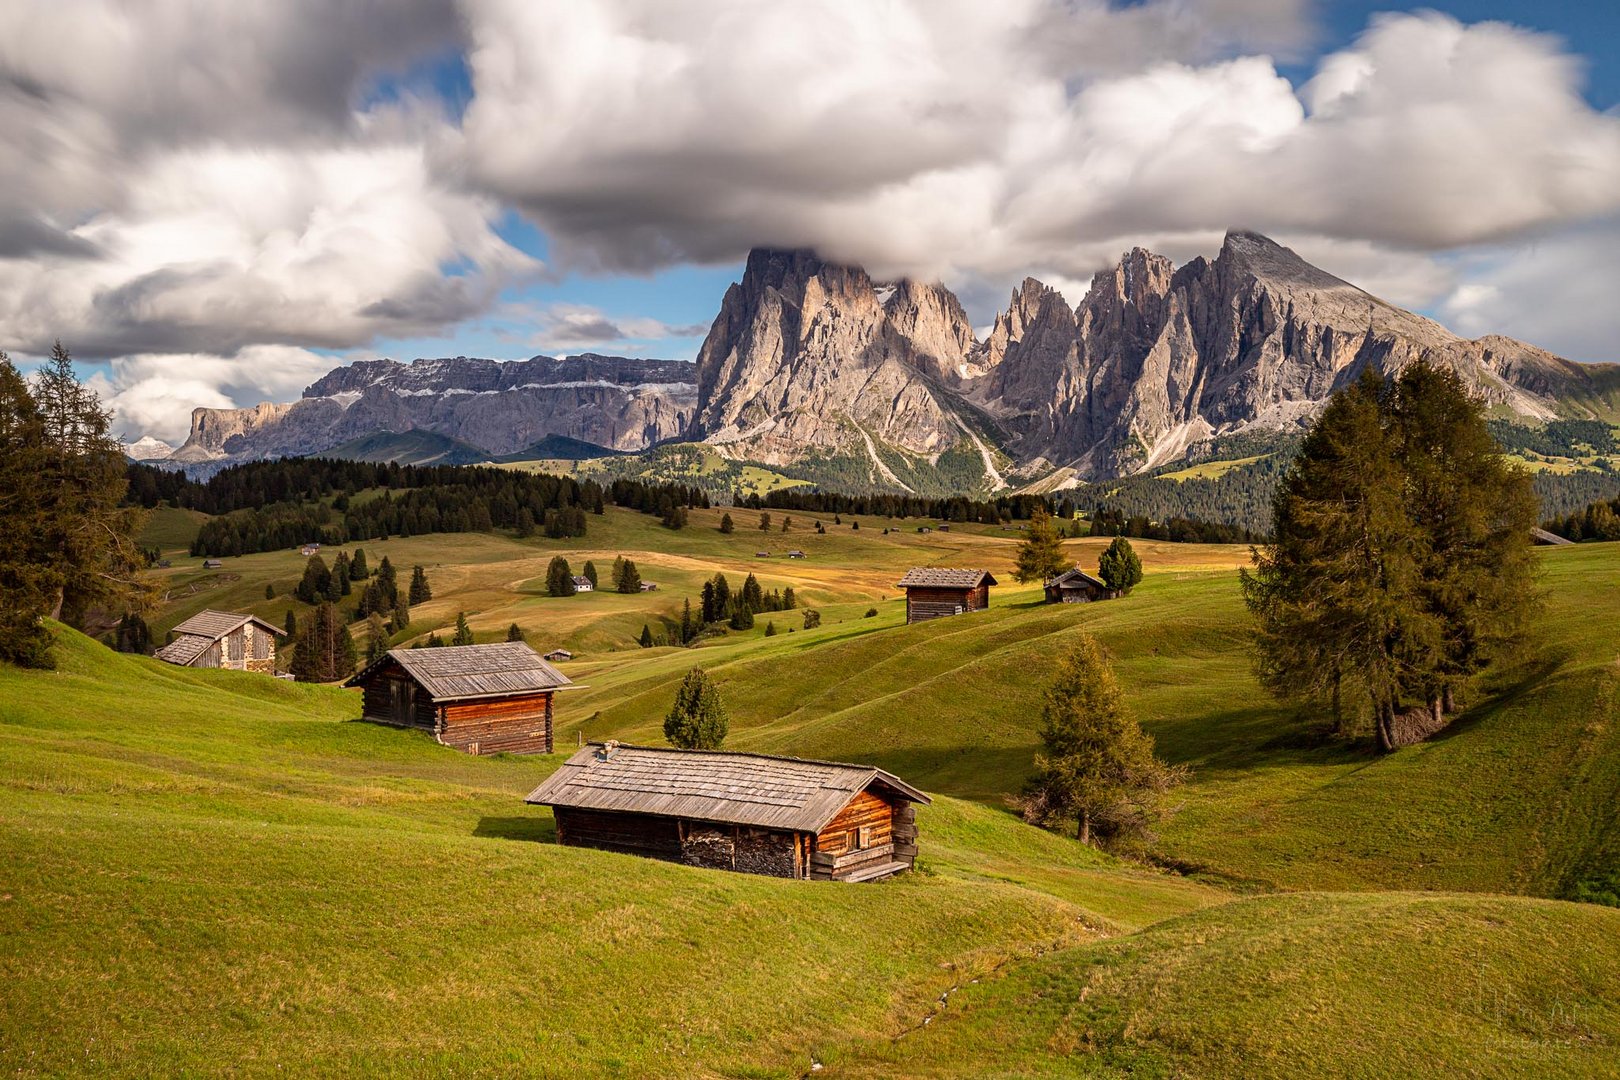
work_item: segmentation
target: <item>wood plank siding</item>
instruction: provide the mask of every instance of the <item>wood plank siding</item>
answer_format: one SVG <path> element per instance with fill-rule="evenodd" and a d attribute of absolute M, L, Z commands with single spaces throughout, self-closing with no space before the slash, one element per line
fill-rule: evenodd
<path fill-rule="evenodd" d="M 363 718 L 381 723 L 430 731 L 438 742 L 472 754 L 509 753 L 551 753 L 553 745 L 553 693 L 548 691 L 497 698 L 437 703 L 396 664 L 373 673 L 362 685 Z"/>
<path fill-rule="evenodd" d="M 980 610 L 988 607 L 989 587 L 987 583 L 971 588 L 925 587 L 912 587 L 907 590 L 907 622 L 912 623 Z"/>

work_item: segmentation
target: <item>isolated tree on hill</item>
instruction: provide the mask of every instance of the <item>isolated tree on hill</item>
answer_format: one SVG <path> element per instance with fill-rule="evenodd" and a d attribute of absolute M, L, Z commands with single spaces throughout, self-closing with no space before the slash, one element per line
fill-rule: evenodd
<path fill-rule="evenodd" d="M 367 639 L 365 663 L 370 664 L 381 658 L 389 649 L 389 636 L 383 620 L 380 615 L 374 612 L 367 617 Z"/>
<path fill-rule="evenodd" d="M 777 635 L 777 631 L 774 625 L 774 621 L 768 621 L 764 632 L 764 636 L 768 637 Z"/>
<path fill-rule="evenodd" d="M 723 534 L 731 534 L 734 530 L 734 524 L 730 514 L 727 512 L 723 514 L 719 527 L 719 531 Z"/>
<path fill-rule="evenodd" d="M 1083 843 L 1151 839 L 1151 828 L 1165 813 L 1163 795 L 1183 778 L 1183 771 L 1168 766 L 1153 754 L 1153 741 L 1127 713 L 1120 689 L 1097 641 L 1089 635 L 1080 635 L 1060 657 L 1055 678 L 1045 693 L 1039 729 L 1043 749 L 1035 757 L 1035 773 L 1025 791 L 1024 816 L 1041 825 L 1073 818 L 1077 836 Z"/>
<path fill-rule="evenodd" d="M 295 645 L 291 670 L 300 681 L 329 682 L 344 678 L 353 673 L 356 661 L 356 648 L 347 626 L 341 619 L 334 605 L 323 602 L 312 612 Z"/>
<path fill-rule="evenodd" d="M 365 551 L 361 548 L 356 548 L 349 565 L 349 574 L 351 581 L 363 581 L 368 577 L 369 573 Z"/>
<path fill-rule="evenodd" d="M 273 583 L 267 583 L 264 590 L 264 596 L 266 600 L 271 600 L 275 598 L 276 593 L 275 588 Z"/>
<path fill-rule="evenodd" d="M 587 560 L 582 569 L 581 573 L 591 584 L 594 591 L 599 585 L 599 578 L 597 569 L 593 561 Z"/>
<path fill-rule="evenodd" d="M 1044 582 L 1070 569 L 1072 564 L 1063 550 L 1060 536 L 1044 506 L 1036 506 L 1024 539 L 1018 547 L 1015 564 L 1015 579 L 1021 583 Z"/>
<path fill-rule="evenodd" d="M 635 594 L 641 591 L 642 580 L 635 563 L 631 560 L 624 559 L 615 580 L 616 591 L 623 594 Z"/>
<path fill-rule="evenodd" d="M 1420 727 L 1438 731 L 1459 684 L 1483 667 L 1522 631 L 1524 619 L 1534 608 L 1534 574 L 1526 535 L 1535 513 L 1524 475 L 1504 465 L 1484 423 L 1484 411 L 1455 376 L 1419 363 L 1390 383 L 1371 370 L 1334 397 L 1308 434 L 1273 498 L 1275 540 L 1255 553 L 1255 569 L 1242 575 L 1245 599 L 1255 618 L 1255 661 L 1261 682 L 1280 697 L 1330 699 L 1342 730 L 1342 693 L 1352 687 L 1371 709 L 1378 745 L 1388 751 L 1397 745 L 1396 722 L 1411 702 L 1426 718 Z"/>
<path fill-rule="evenodd" d="M 812 609 L 806 609 L 803 613 L 803 628 L 807 630 L 818 628 L 821 622 L 820 612 Z"/>
<path fill-rule="evenodd" d="M 575 595 L 577 591 L 568 561 L 559 555 L 553 557 L 548 565 L 547 576 L 547 594 L 553 597 L 566 597 Z"/>
<path fill-rule="evenodd" d="M 719 749 L 728 733 L 729 720 L 717 688 L 701 668 L 694 667 L 685 677 L 677 692 L 673 706 L 665 718 L 664 731 L 667 740 L 674 746 L 685 749 Z"/>
<path fill-rule="evenodd" d="M 653 639 L 649 625 L 644 623 L 643 629 L 639 638 L 640 647 L 645 648 L 650 648 L 653 644 Z"/>
<path fill-rule="evenodd" d="M 464 612 L 458 612 L 455 631 L 451 643 L 457 646 L 474 645 L 473 634 L 466 620 Z"/>
<path fill-rule="evenodd" d="M 331 582 L 331 573 L 321 555 L 317 553 L 308 557 L 302 578 L 295 591 L 296 598 L 307 604 L 316 604 L 324 601 Z"/>
<path fill-rule="evenodd" d="M 408 595 L 408 602 L 415 607 L 432 599 L 432 591 L 426 578 L 424 568 L 420 565 L 414 565 Z"/>
<path fill-rule="evenodd" d="M 769 531 L 771 527 L 772 521 L 771 515 L 767 512 L 762 512 L 759 521 L 759 531 Z"/>
<path fill-rule="evenodd" d="M 789 532 L 792 521 L 791 517 L 784 516 L 781 527 L 781 532 L 785 534 Z"/>
<path fill-rule="evenodd" d="M 518 624 L 514 622 L 509 627 L 506 634 L 506 642 L 522 642 L 526 640 L 524 632 Z"/>
<path fill-rule="evenodd" d="M 1128 594 L 1143 578 L 1141 562 L 1129 541 L 1122 536 L 1116 536 L 1099 557 L 1099 577 L 1108 588 L 1122 594 Z"/>
<path fill-rule="evenodd" d="M 23 548 L 47 555 L 57 564 L 50 580 L 56 589 L 51 615 L 79 628 L 89 610 L 141 610 L 151 598 L 139 575 L 145 563 L 136 538 L 145 520 L 145 511 L 123 505 L 128 486 L 126 462 L 120 442 L 110 434 L 111 416 L 95 393 L 78 381 L 68 352 L 58 341 L 36 378 L 31 392 L 44 430 L 42 468 L 30 480 L 44 500 L 43 531 Z"/>

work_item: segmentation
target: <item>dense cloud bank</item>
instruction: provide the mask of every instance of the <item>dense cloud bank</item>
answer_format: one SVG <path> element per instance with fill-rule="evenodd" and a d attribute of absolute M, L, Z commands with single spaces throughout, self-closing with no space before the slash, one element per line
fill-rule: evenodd
<path fill-rule="evenodd" d="M 1620 281 L 1620 118 L 1593 111 L 1580 95 L 1580 65 L 1558 40 L 1501 24 L 1463 25 L 1441 14 L 1379 16 L 1349 48 L 1320 58 L 1298 91 L 1277 71 L 1279 59 L 1306 57 L 1314 32 L 1304 0 L 1155 0 L 1118 9 L 1098 0 L 892 0 L 888 3 L 611 0 L 567 5 L 516 0 L 92 2 L 0 8 L 0 314 L 0 347 L 37 355 L 59 334 L 86 358 L 128 358 L 104 375 L 126 429 L 174 434 L 173 408 L 283 393 L 282 380 L 229 373 L 278 361 L 301 373 L 309 352 L 447 331 L 492 309 L 510 287 L 565 271 L 644 271 L 687 261 L 732 261 L 753 245 L 805 246 L 891 274 L 942 277 L 966 296 L 1001 297 L 1008 281 L 1036 272 L 1077 298 L 1090 273 L 1137 243 L 1180 257 L 1211 251 L 1229 225 L 1267 230 L 1332 270 L 1407 304 L 1433 307 L 1463 332 L 1506 331 L 1590 360 L 1620 331 L 1613 306 L 1567 288 L 1563 257 L 1579 258 L 1587 281 Z M 560 302 L 539 308 L 535 341 L 563 348 L 679 329 Z M 549 268 L 505 239 L 500 223 L 514 207 L 547 236 Z M 460 54 L 471 86 L 464 103 L 421 72 Z"/>

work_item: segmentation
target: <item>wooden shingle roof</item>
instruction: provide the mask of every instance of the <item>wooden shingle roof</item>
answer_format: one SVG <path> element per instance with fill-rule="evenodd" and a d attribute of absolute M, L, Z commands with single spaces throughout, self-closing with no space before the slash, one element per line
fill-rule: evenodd
<path fill-rule="evenodd" d="M 184 666 L 188 666 L 215 644 L 216 639 L 198 635 L 183 635 L 153 652 L 154 657 L 169 663 Z"/>
<path fill-rule="evenodd" d="M 360 686 L 378 668 L 390 662 L 396 663 L 436 701 L 505 696 L 565 688 L 573 685 L 569 679 L 548 663 L 524 642 L 503 642 L 490 644 L 391 650 L 347 681 L 344 686 Z"/>
<path fill-rule="evenodd" d="M 1046 584 L 1049 587 L 1061 588 L 1065 585 L 1071 585 L 1088 584 L 1097 588 L 1105 589 L 1109 588 L 1103 581 L 1077 568 L 1073 568 L 1049 580 Z"/>
<path fill-rule="evenodd" d="M 592 744 L 587 744 L 527 797 L 528 803 L 613 812 L 633 813 L 819 833 L 857 793 L 876 785 L 907 801 L 928 804 L 928 796 L 877 767 L 755 754 Z"/>
<path fill-rule="evenodd" d="M 982 581 L 994 586 L 998 583 L 986 569 L 957 569 L 926 567 L 914 567 L 896 584 L 900 588 L 923 587 L 958 588 L 976 588 Z"/>
<path fill-rule="evenodd" d="M 178 635 L 194 635 L 213 641 L 223 637 L 249 622 L 254 622 L 267 631 L 279 636 L 285 636 L 284 630 L 252 614 L 234 613 L 205 610 L 175 626 L 172 631 Z"/>

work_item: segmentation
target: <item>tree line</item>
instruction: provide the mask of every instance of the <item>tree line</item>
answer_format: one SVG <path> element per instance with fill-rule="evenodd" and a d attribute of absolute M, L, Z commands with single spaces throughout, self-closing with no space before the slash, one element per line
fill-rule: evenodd
<path fill-rule="evenodd" d="M 121 444 L 110 434 L 111 416 L 94 392 L 78 381 L 68 350 L 58 343 L 30 385 L 6 355 L 0 351 L 0 659 L 26 666 L 51 667 L 50 634 L 44 620 L 51 617 L 85 630 L 93 618 L 116 620 L 126 613 L 138 613 L 151 604 L 151 593 L 140 576 L 147 559 L 135 541 L 146 515 L 126 501 L 128 485 Z M 126 625 L 126 636 L 139 630 Z"/>
<path fill-rule="evenodd" d="M 1607 501 L 1601 500 L 1591 503 L 1585 509 L 1545 521 L 1542 527 L 1555 534 L 1576 542 L 1589 541 L 1611 542 L 1620 540 L 1620 497 Z"/>

